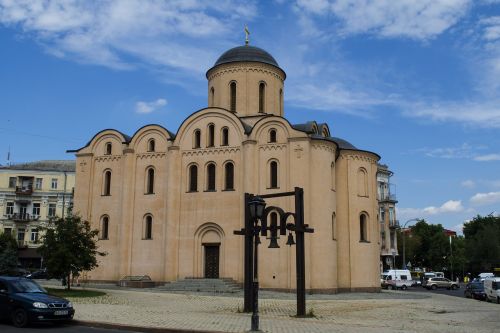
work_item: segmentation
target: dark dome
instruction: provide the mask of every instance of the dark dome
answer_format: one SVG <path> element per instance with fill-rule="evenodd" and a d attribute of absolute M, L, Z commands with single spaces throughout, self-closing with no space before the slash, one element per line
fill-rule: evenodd
<path fill-rule="evenodd" d="M 266 51 L 260 48 L 247 45 L 239 46 L 231 49 L 222 54 L 215 63 L 214 67 L 222 64 L 234 62 L 238 62 L 251 61 L 264 63 L 272 65 L 279 68 L 279 66 L 275 59 Z"/>

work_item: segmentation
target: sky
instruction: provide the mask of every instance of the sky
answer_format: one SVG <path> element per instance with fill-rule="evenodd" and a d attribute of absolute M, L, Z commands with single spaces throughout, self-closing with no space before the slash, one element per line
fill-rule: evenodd
<path fill-rule="evenodd" d="M 391 181 L 398 200 L 397 213 L 400 224 L 417 217 L 459 232 L 463 223 L 477 215 L 500 214 L 500 0 L 263 0 L 186 0 L 154 1 L 144 0 L 62 1 L 0 0 L 0 164 L 6 164 L 9 150 L 11 162 L 75 158 L 65 150 L 83 147 L 100 129 L 113 128 L 131 135 L 143 125 L 157 123 L 174 132 L 188 115 L 207 106 L 207 84 L 205 73 L 225 50 L 244 44 L 244 26 L 249 25 L 250 44 L 268 50 L 287 74 L 285 85 L 285 116 L 292 124 L 308 121 L 328 122 L 332 135 L 347 140 L 360 149 L 377 152 L 394 173 Z"/>

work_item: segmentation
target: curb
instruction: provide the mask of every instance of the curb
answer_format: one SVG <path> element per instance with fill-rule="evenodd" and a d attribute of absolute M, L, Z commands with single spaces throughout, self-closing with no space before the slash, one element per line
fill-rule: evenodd
<path fill-rule="evenodd" d="M 130 331 L 136 332 L 151 333 L 227 333 L 229 332 L 198 330 L 180 329 L 164 328 L 146 327 L 127 325 L 110 323 L 98 322 L 73 320 L 66 323 L 72 326 L 82 326 L 96 328 L 112 329 Z"/>

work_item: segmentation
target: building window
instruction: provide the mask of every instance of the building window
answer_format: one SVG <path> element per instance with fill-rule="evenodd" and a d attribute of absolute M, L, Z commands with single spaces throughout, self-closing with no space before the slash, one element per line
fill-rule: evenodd
<path fill-rule="evenodd" d="M 58 179 L 56 178 L 52 178 L 51 183 L 51 189 L 57 189 L 58 185 Z"/>
<path fill-rule="evenodd" d="M 105 155 L 111 155 L 112 153 L 112 144 L 111 142 L 107 142 L 105 146 Z"/>
<path fill-rule="evenodd" d="M 101 220 L 100 240 L 101 239 L 105 239 L 105 240 L 109 239 L 109 217 L 107 216 L 103 216 Z"/>
<path fill-rule="evenodd" d="M 368 181 L 367 177 L 367 173 L 365 169 L 363 168 L 359 168 L 358 171 L 358 178 L 357 176 L 358 184 L 358 194 L 359 196 L 368 197 L 368 185 L 367 181 Z"/>
<path fill-rule="evenodd" d="M 18 242 L 24 242 L 25 238 L 25 229 L 18 229 L 17 232 L 17 238 Z"/>
<path fill-rule="evenodd" d="M 153 219 L 151 215 L 147 215 L 145 218 L 144 223 L 144 239 L 148 240 L 152 239 L 152 227 Z"/>
<path fill-rule="evenodd" d="M 380 221 L 381 223 L 385 223 L 385 209 L 384 207 L 380 207 L 379 210 L 379 215 Z"/>
<path fill-rule="evenodd" d="M 331 164 L 331 170 L 330 174 L 331 180 L 331 190 L 335 190 L 336 181 L 335 170 L 335 164 L 333 161 Z"/>
<path fill-rule="evenodd" d="M 215 125 L 213 124 L 209 124 L 208 127 L 208 134 L 207 147 L 212 147 L 214 146 L 215 138 L 214 139 L 215 133 Z"/>
<path fill-rule="evenodd" d="M 278 163 L 275 161 L 271 161 L 269 164 L 270 176 L 270 180 L 269 187 L 272 188 L 278 188 Z"/>
<path fill-rule="evenodd" d="M 36 216 L 40 216 L 40 203 L 33 203 L 32 214 L 32 215 Z"/>
<path fill-rule="evenodd" d="M 42 183 L 43 179 L 41 178 L 36 178 L 35 181 L 35 189 L 39 190 L 42 189 Z"/>
<path fill-rule="evenodd" d="M 150 139 L 148 142 L 148 152 L 154 152 L 155 150 L 155 141 L 154 139 Z"/>
<path fill-rule="evenodd" d="M 12 228 L 4 228 L 4 229 L 3 233 L 7 235 L 12 235 Z"/>
<path fill-rule="evenodd" d="M 9 188 L 15 188 L 17 183 L 17 177 L 9 177 Z"/>
<path fill-rule="evenodd" d="M 189 192 L 194 192 L 198 191 L 197 187 L 198 173 L 198 169 L 197 165 L 191 165 L 189 168 Z"/>
<path fill-rule="evenodd" d="M 236 112 L 236 81 L 235 83 L 234 81 L 230 83 L 230 111 L 232 112 Z"/>
<path fill-rule="evenodd" d="M 108 170 L 104 172 L 103 189 L 103 194 L 104 196 L 108 196 L 112 194 L 110 194 L 111 184 L 111 172 L 112 171 Z"/>
<path fill-rule="evenodd" d="M 151 167 L 147 169 L 146 189 L 146 194 L 154 194 L 154 169 Z"/>
<path fill-rule="evenodd" d="M 229 144 L 229 129 L 227 127 L 223 127 L 221 131 L 221 146 L 228 146 Z"/>
<path fill-rule="evenodd" d="M 369 241 L 368 240 L 367 235 L 367 217 L 364 213 L 360 215 L 359 225 L 360 227 L 360 241 L 365 242 Z"/>
<path fill-rule="evenodd" d="M 259 85 L 259 113 L 264 113 L 265 111 L 265 83 L 263 82 L 262 81 Z"/>
<path fill-rule="evenodd" d="M 337 235 L 336 228 L 336 212 L 333 212 L 332 215 L 332 240 L 336 240 L 336 233 Z"/>
<path fill-rule="evenodd" d="M 31 242 L 37 242 L 38 240 L 38 229 L 31 229 Z"/>
<path fill-rule="evenodd" d="M 201 146 L 201 131 L 198 129 L 194 131 L 193 146 L 193 148 L 200 148 Z"/>
<path fill-rule="evenodd" d="M 216 185 L 215 187 L 216 181 L 216 171 L 215 164 L 211 163 L 210 162 L 207 166 L 207 179 L 206 190 L 209 191 L 215 191 L 216 189 Z"/>
<path fill-rule="evenodd" d="M 283 91 L 284 90 L 280 89 L 279 94 L 279 107 L 280 115 L 284 114 L 283 113 Z"/>
<path fill-rule="evenodd" d="M 6 215 L 13 215 L 14 213 L 14 202 L 7 202 L 6 207 Z"/>
<path fill-rule="evenodd" d="M 395 222 L 394 209 L 393 207 L 389 207 L 389 223 L 392 225 L 394 225 Z"/>
<path fill-rule="evenodd" d="M 390 235 L 390 247 L 391 249 L 395 249 L 395 236 L 394 232 L 391 232 Z"/>
<path fill-rule="evenodd" d="M 214 96 L 215 98 L 214 93 L 215 95 L 214 90 L 213 86 L 210 90 L 210 101 L 209 106 L 213 107 L 214 105 Z"/>
<path fill-rule="evenodd" d="M 56 215 L 56 204 L 54 203 L 50 203 L 48 207 L 48 217 L 55 217 Z"/>
<path fill-rule="evenodd" d="M 232 162 L 229 162 L 225 164 L 225 185 L 224 189 L 227 190 L 234 190 L 234 166 Z"/>
<path fill-rule="evenodd" d="M 277 141 L 277 136 L 276 131 L 275 129 L 271 129 L 269 132 L 269 138 L 268 142 L 271 143 L 276 143 Z"/>

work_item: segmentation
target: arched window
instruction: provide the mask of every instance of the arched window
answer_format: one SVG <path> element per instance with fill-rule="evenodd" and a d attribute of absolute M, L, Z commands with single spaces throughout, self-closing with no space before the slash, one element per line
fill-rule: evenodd
<path fill-rule="evenodd" d="M 194 164 L 189 167 L 189 192 L 194 192 L 198 191 L 197 182 L 198 184 L 198 169 L 197 165 L 194 165 Z"/>
<path fill-rule="evenodd" d="M 107 170 L 104 172 L 103 187 L 103 195 L 107 196 L 111 195 L 110 191 L 111 187 L 111 170 Z"/>
<path fill-rule="evenodd" d="M 197 128 L 194 132 L 193 143 L 193 148 L 200 148 L 201 146 L 201 131 L 198 129 Z"/>
<path fill-rule="evenodd" d="M 224 146 L 228 146 L 229 144 L 229 129 L 226 127 L 224 127 L 221 132 L 221 145 Z"/>
<path fill-rule="evenodd" d="M 155 150 L 155 141 L 154 139 L 150 139 L 148 142 L 148 151 L 150 152 L 154 152 Z"/>
<path fill-rule="evenodd" d="M 236 112 L 236 81 L 235 83 L 234 81 L 230 83 L 230 111 L 235 112 Z"/>
<path fill-rule="evenodd" d="M 147 240 L 151 240 L 152 238 L 152 227 L 153 219 L 151 215 L 147 215 L 144 220 L 144 239 Z"/>
<path fill-rule="evenodd" d="M 362 213 L 360 216 L 360 222 L 359 220 L 360 230 L 360 241 L 364 242 L 368 241 L 367 236 L 367 218 L 366 214 Z"/>
<path fill-rule="evenodd" d="M 337 231 L 336 230 L 336 212 L 333 212 L 332 215 L 332 240 L 336 240 Z"/>
<path fill-rule="evenodd" d="M 101 219 L 100 238 L 101 239 L 105 240 L 109 239 L 109 217 L 107 216 L 103 216 Z"/>
<path fill-rule="evenodd" d="M 215 133 L 215 125 L 213 124 L 209 124 L 208 127 L 208 134 L 207 147 L 212 147 L 214 146 L 215 138 L 214 139 Z"/>
<path fill-rule="evenodd" d="M 207 179 L 206 190 L 209 191 L 215 191 L 216 189 L 216 185 L 215 187 L 216 181 L 216 171 L 215 164 L 213 163 L 209 163 L 207 166 Z"/>
<path fill-rule="evenodd" d="M 358 188 L 358 194 L 359 196 L 368 197 L 368 184 L 367 173 L 365 169 L 364 168 L 360 168 L 359 167 L 357 176 Z"/>
<path fill-rule="evenodd" d="M 276 131 L 274 128 L 269 131 L 269 138 L 268 142 L 271 143 L 273 143 L 277 142 L 277 136 Z"/>
<path fill-rule="evenodd" d="M 209 106 L 213 107 L 214 105 L 214 96 L 215 94 L 214 89 L 215 88 L 211 87 L 210 92 L 210 102 Z"/>
<path fill-rule="evenodd" d="M 270 180 L 269 187 L 272 188 L 278 188 L 278 163 L 275 161 L 271 161 L 269 164 L 270 176 Z"/>
<path fill-rule="evenodd" d="M 271 212 L 270 217 L 270 226 L 275 225 L 277 226 L 278 224 L 278 214 L 275 212 Z"/>
<path fill-rule="evenodd" d="M 265 111 L 265 83 L 263 82 L 262 81 L 259 85 L 259 113 L 264 113 Z"/>
<path fill-rule="evenodd" d="M 111 155 L 112 153 L 112 144 L 111 142 L 107 142 L 105 146 L 105 155 Z"/>
<path fill-rule="evenodd" d="M 284 90 L 280 89 L 279 94 L 279 109 L 280 115 L 283 115 L 283 91 Z"/>
<path fill-rule="evenodd" d="M 227 190 L 234 190 L 234 164 L 231 162 L 229 162 L 225 164 L 225 185 L 224 189 Z"/>
<path fill-rule="evenodd" d="M 155 172 L 153 168 L 151 167 L 150 166 L 147 170 L 146 189 L 146 194 L 154 194 L 154 182 Z"/>
<path fill-rule="evenodd" d="M 331 170 L 330 174 L 331 180 L 331 190 L 335 191 L 336 180 L 335 171 L 335 162 L 332 161 L 331 164 Z"/>

